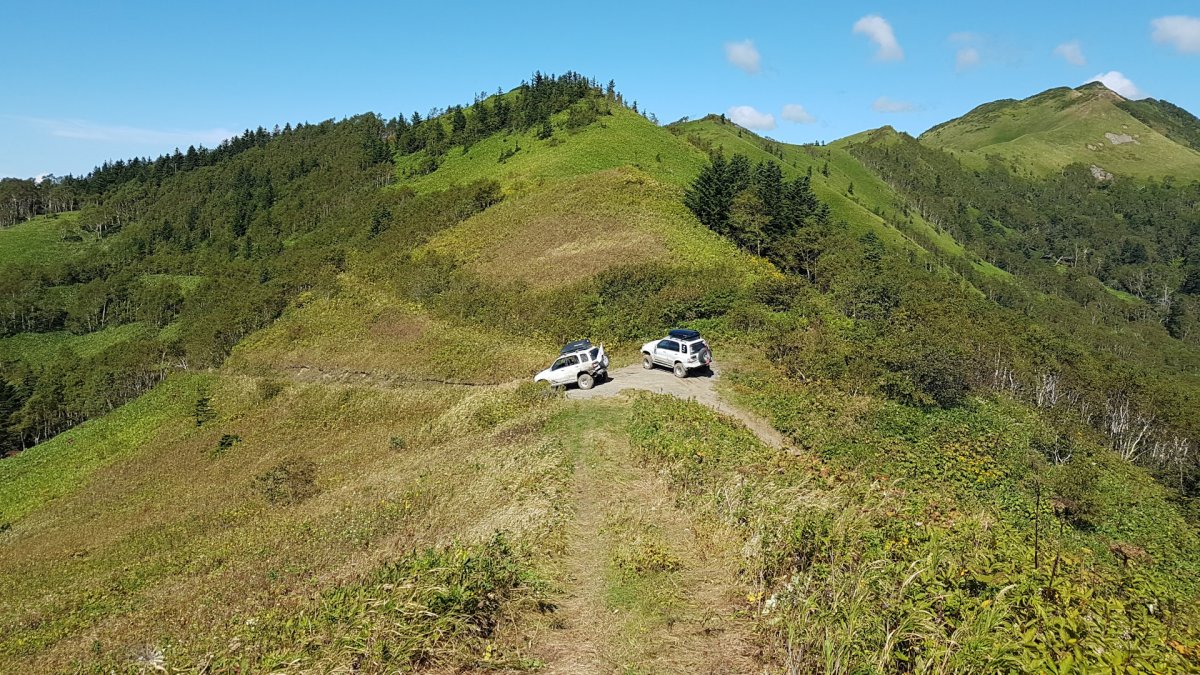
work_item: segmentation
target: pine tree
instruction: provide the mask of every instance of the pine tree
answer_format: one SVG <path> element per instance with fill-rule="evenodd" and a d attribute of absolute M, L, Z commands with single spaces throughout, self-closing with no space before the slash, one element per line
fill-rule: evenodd
<path fill-rule="evenodd" d="M 726 172 L 725 179 L 729 185 L 730 191 L 735 194 L 744 190 L 750 186 L 752 175 L 752 166 L 747 156 L 739 153 L 734 155 L 729 162 Z"/>
<path fill-rule="evenodd" d="M 7 453 L 20 449 L 19 438 L 10 432 L 9 428 L 14 416 L 21 407 L 22 403 L 18 389 L 0 378 L 0 458 Z"/>
<path fill-rule="evenodd" d="M 765 234 L 771 237 L 777 237 L 787 229 L 783 211 L 784 191 L 782 173 L 779 165 L 774 162 L 763 162 L 758 165 L 755 172 L 755 192 L 761 202 L 763 211 L 766 215 L 766 221 L 762 226 Z"/>
<path fill-rule="evenodd" d="M 684 203 L 706 227 L 721 234 L 728 233 L 728 220 L 733 194 L 729 189 L 727 172 L 728 166 L 723 154 L 718 153 L 713 156 L 709 165 L 704 167 L 685 194 Z"/>
<path fill-rule="evenodd" d="M 467 119 L 461 108 L 456 106 L 451 116 L 451 136 L 455 141 L 460 142 L 467 126 Z"/>

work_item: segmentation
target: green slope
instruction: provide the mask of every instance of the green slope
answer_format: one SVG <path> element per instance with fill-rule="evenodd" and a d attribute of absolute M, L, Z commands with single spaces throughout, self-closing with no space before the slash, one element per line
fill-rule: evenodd
<path fill-rule="evenodd" d="M 613 645 L 654 646 L 721 664 L 722 648 L 763 655 L 763 672 L 796 658 L 794 670 L 1048 672 L 1079 658 L 1091 669 L 1179 671 L 1196 642 L 1195 593 L 1200 541 L 1162 486 L 1083 435 L 1066 439 L 1039 409 L 981 395 L 947 411 L 900 405 L 863 390 L 843 391 L 819 377 L 802 380 L 766 363 L 769 348 L 809 349 L 792 338 L 866 326 L 833 312 L 833 302 L 806 284 L 788 284 L 773 267 L 702 227 L 679 200 L 711 147 L 780 163 L 791 177 L 812 171 L 815 192 L 854 234 L 874 233 L 916 268 L 928 269 L 929 254 L 998 276 L 931 223 L 909 214 L 903 199 L 847 150 L 856 142 L 891 143 L 896 132 L 883 128 L 821 147 L 779 145 L 713 117 L 661 128 L 620 107 L 574 133 L 557 117 L 551 138 L 500 134 L 442 156 L 436 171 L 415 177 L 420 155 L 399 158 L 391 227 L 347 242 L 330 281 L 300 293 L 275 322 L 243 338 L 226 364 L 204 374 L 180 374 L 115 413 L 78 427 L 0 466 L 1 670 L 436 671 L 571 669 L 563 653 L 611 654 Z M 519 383 L 554 354 L 559 333 L 638 336 L 677 322 L 698 325 L 714 340 L 727 370 L 717 386 L 786 434 L 791 452 L 768 449 L 734 417 L 664 396 L 580 403 Z M 506 198 L 462 220 L 441 221 L 406 203 L 437 199 L 440 188 L 478 180 L 498 180 Z M 1095 501 L 1087 528 L 1067 523 L 1033 485 L 1039 471 Z M 637 654 L 621 663 L 631 672 L 695 672 L 695 668 L 664 667 Z M 1045 468 L 1043 452 L 1062 443 L 1086 460 Z M 697 625 L 675 620 L 680 607 L 705 616 Z M 744 650 L 733 634 L 746 622 L 755 626 Z M 613 358 L 637 358 L 626 336 Z M 1135 557 L 1126 565 L 1107 548 L 1116 543 Z M 812 353 L 840 354 L 813 341 Z M 316 234 L 343 240 L 329 225 Z M 186 290 L 195 278 L 172 275 Z"/>
<path fill-rule="evenodd" d="M 902 198 L 846 150 L 846 145 L 856 140 L 853 136 L 826 146 L 800 146 L 770 141 L 712 115 L 701 119 L 671 125 L 684 137 L 701 146 L 719 148 L 727 154 L 739 153 L 748 155 L 752 161 L 775 161 L 781 164 L 786 175 L 797 176 L 811 171 L 813 190 L 829 206 L 834 219 L 843 221 L 854 231 L 861 234 L 871 232 L 887 243 L 931 251 L 944 260 L 964 260 L 980 273 L 990 276 L 1007 274 L 968 252 L 951 237 L 913 213 L 908 213 Z M 825 177 L 823 170 L 827 165 L 829 175 Z"/>
<path fill-rule="evenodd" d="M 666 183 L 681 186 L 691 181 L 706 161 L 705 154 L 666 133 L 642 116 L 618 105 L 612 105 L 611 115 L 602 115 L 597 122 L 577 130 L 565 129 L 566 114 L 562 113 L 552 119 L 555 129 L 552 138 L 538 139 L 535 129 L 523 134 L 496 134 L 464 150 L 461 146 L 447 153 L 434 172 L 414 179 L 404 180 L 425 158 L 424 152 L 402 157 L 398 163 L 398 172 L 402 182 L 420 191 L 430 191 L 482 179 L 498 180 L 509 192 L 529 190 L 547 181 L 578 176 L 623 166 L 636 166 Z M 500 159 L 507 152 L 515 152 L 510 156 Z"/>
<path fill-rule="evenodd" d="M 1055 88 L 1022 100 L 1002 100 L 980 106 L 960 117 L 933 127 L 919 138 L 929 145 L 956 153 L 967 162 L 982 166 L 987 156 L 995 155 L 1029 171 L 1044 174 L 1074 163 L 1098 166 L 1111 173 L 1139 177 L 1172 175 L 1183 178 L 1200 177 L 1200 152 L 1180 142 L 1200 131 L 1191 127 L 1194 122 L 1162 105 L 1143 101 L 1128 101 L 1097 82 L 1076 88 Z"/>
<path fill-rule="evenodd" d="M 85 247 L 92 239 L 83 239 L 77 227 L 77 213 L 64 213 L 51 216 L 39 216 L 27 221 L 8 227 L 0 227 L 0 269 L 8 265 L 16 265 L 56 261 Z"/>
<path fill-rule="evenodd" d="M 1186 110 L 1167 101 L 1150 98 L 1139 100 L 1128 100 L 1117 104 L 1122 108 L 1141 121 L 1172 140 L 1200 152 L 1200 119 Z"/>
<path fill-rule="evenodd" d="M 64 331 L 49 333 L 22 333 L 12 336 L 0 338 L 0 364 L 10 361 L 20 361 L 35 367 L 46 366 L 56 359 L 63 349 L 69 349 L 82 358 L 92 357 L 115 345 L 135 339 L 149 337 L 154 334 L 154 330 L 140 323 L 128 323 L 90 333 L 79 335 Z"/>

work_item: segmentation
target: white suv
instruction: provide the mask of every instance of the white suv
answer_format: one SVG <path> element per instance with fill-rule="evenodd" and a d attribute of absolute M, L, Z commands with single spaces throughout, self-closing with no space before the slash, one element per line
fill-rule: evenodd
<path fill-rule="evenodd" d="M 712 368 L 712 351 L 697 331 L 688 329 L 676 329 L 670 331 L 667 337 L 661 340 L 649 342 L 642 346 L 643 366 L 646 370 L 658 365 L 671 368 L 677 378 L 687 377 L 691 370 Z"/>
<path fill-rule="evenodd" d="M 534 378 L 534 382 L 545 382 L 557 387 L 575 383 L 582 389 L 591 389 L 595 384 L 607 378 L 607 369 L 609 360 L 602 345 L 594 346 L 585 339 L 567 344 L 561 351 L 560 355 L 550 367 L 538 373 Z"/>

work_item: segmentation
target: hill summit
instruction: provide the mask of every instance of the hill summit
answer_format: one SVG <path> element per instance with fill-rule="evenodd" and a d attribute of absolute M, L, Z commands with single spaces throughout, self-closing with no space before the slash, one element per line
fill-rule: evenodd
<path fill-rule="evenodd" d="M 998 156 L 1021 170 L 1043 175 L 1074 163 L 1093 165 L 1112 173 L 1140 177 L 1173 175 L 1182 178 L 1200 177 L 1200 120 L 1176 105 L 1155 99 L 1129 100 L 1096 81 L 1074 88 L 1058 87 L 1021 100 L 1004 99 L 978 106 L 966 114 L 929 129 L 919 139 L 926 144 L 960 155 L 969 163 L 982 164 L 988 156 Z"/>

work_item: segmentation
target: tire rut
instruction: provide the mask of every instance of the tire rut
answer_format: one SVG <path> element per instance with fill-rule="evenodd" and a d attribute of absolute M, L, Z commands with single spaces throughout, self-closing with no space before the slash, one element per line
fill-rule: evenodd
<path fill-rule="evenodd" d="M 741 547 L 721 526 L 703 522 L 676 506 L 663 478 L 637 460 L 623 431 L 624 407 L 586 403 L 586 412 L 575 417 L 582 422 L 566 440 L 576 454 L 573 518 L 566 529 L 566 549 L 554 572 L 561 591 L 553 617 L 530 637 L 534 652 L 545 665 L 541 672 L 558 674 L 636 672 L 707 673 L 740 673 L 761 670 L 738 574 Z M 649 545 L 679 564 L 666 570 L 632 574 L 622 568 L 622 560 Z"/>

